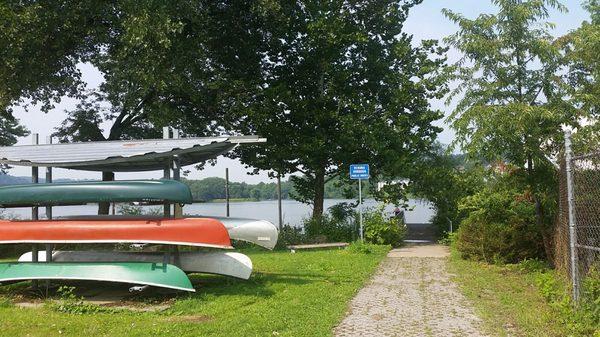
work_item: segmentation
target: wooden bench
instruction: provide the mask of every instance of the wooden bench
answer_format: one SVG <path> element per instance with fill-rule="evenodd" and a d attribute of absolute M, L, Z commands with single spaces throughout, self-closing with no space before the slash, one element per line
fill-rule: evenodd
<path fill-rule="evenodd" d="M 337 243 L 330 243 L 314 244 L 292 245 L 287 246 L 288 249 L 293 253 L 297 250 L 313 249 L 332 248 L 343 248 L 349 246 L 349 243 L 339 242 Z"/>

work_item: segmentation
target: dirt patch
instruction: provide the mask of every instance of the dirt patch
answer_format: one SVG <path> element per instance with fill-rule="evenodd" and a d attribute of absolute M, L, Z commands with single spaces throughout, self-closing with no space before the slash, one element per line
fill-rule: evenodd
<path fill-rule="evenodd" d="M 205 323 L 213 320 L 214 319 L 210 316 L 204 315 L 188 315 L 184 316 L 177 316 L 169 317 L 166 321 L 173 322 L 178 322 L 197 323 Z"/>
<path fill-rule="evenodd" d="M 44 302 L 16 302 L 18 303 L 14 303 L 14 306 L 21 308 L 25 308 L 36 309 L 42 307 L 44 304 Z"/>
<path fill-rule="evenodd" d="M 78 299 L 82 299 L 83 304 L 89 304 L 117 309 L 121 309 L 138 312 L 157 312 L 164 311 L 170 308 L 175 301 L 178 294 L 171 291 L 165 291 L 159 288 L 151 288 L 141 293 L 130 293 L 128 285 L 112 285 L 88 282 L 83 283 L 77 282 L 68 282 L 64 284 L 74 287 L 74 294 Z M 29 287 L 17 288 L 9 301 L 17 307 L 24 308 L 39 308 L 49 301 L 60 301 L 61 296 L 57 291 L 58 287 L 54 286 L 47 289 L 43 288 L 35 289 Z"/>
<path fill-rule="evenodd" d="M 397 249 L 393 249 L 388 256 L 393 258 L 400 257 L 420 257 L 443 258 L 448 257 L 450 254 L 449 248 L 446 246 L 434 244 L 411 244 Z"/>

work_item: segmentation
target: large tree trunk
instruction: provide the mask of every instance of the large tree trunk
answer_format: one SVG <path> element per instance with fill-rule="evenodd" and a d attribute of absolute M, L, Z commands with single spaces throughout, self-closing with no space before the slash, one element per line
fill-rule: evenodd
<path fill-rule="evenodd" d="M 323 214 L 324 210 L 325 175 L 325 168 L 319 168 L 315 173 L 314 186 L 313 209 L 312 220 L 320 220 Z"/>
<path fill-rule="evenodd" d="M 110 203 L 108 202 L 100 202 L 99 205 L 98 214 L 101 215 L 108 215 L 110 211 Z M 102 181 L 113 181 L 115 180 L 115 176 L 114 172 L 102 172 Z"/>

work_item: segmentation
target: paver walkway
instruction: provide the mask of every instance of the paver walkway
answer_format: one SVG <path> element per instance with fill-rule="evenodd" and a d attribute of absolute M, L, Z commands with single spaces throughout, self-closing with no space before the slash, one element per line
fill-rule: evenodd
<path fill-rule="evenodd" d="M 352 300 L 347 317 L 333 330 L 336 337 L 356 336 L 469 336 L 485 336 L 480 330 L 481 321 L 474 313 L 470 305 L 451 280 L 446 268 L 448 252 L 446 247 L 438 245 L 416 245 L 391 251 L 381 265 L 373 278 L 367 286 L 359 291 L 358 295 Z"/>

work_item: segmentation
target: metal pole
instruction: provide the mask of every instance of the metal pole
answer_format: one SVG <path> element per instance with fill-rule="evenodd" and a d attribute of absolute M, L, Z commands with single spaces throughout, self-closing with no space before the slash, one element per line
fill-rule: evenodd
<path fill-rule="evenodd" d="M 171 177 L 171 161 L 168 161 L 165 166 L 164 170 L 163 171 L 163 179 L 170 179 Z M 170 208 L 171 208 L 169 203 L 165 203 L 164 205 L 163 212 L 163 216 L 166 218 L 170 217 Z M 163 139 L 169 139 L 170 137 L 170 131 L 169 127 L 163 127 Z"/>
<path fill-rule="evenodd" d="M 361 241 L 364 241 L 364 237 L 363 218 L 363 214 L 362 195 L 362 180 L 358 178 L 359 190 L 359 222 L 360 226 L 359 231 Z"/>
<path fill-rule="evenodd" d="M 36 166 L 32 166 L 32 183 L 35 184 L 39 183 L 39 168 Z M 33 243 L 32 248 L 32 262 L 38 262 L 38 245 Z M 32 212 L 31 217 L 33 221 L 38 221 L 39 217 L 38 207 L 32 207 Z M 39 145 L 39 134 L 35 133 L 32 136 L 32 145 Z M 35 279 L 32 283 L 33 288 L 37 288 L 39 283 Z"/>
<path fill-rule="evenodd" d="M 53 245 L 51 244 L 46 244 L 45 248 L 46 252 L 46 262 L 52 262 Z M 46 183 L 52 183 L 53 181 L 53 176 L 52 167 L 46 167 Z M 53 211 L 52 206 L 47 206 L 46 209 L 46 218 L 50 221 L 53 217 Z M 46 139 L 46 143 L 48 144 L 52 144 L 52 136 L 48 136 Z"/>
<path fill-rule="evenodd" d="M 180 173 L 181 175 L 181 164 L 178 156 L 174 156 L 172 161 L 173 177 L 174 180 L 179 181 L 181 180 Z M 183 212 L 182 205 L 180 204 L 174 204 L 174 216 L 175 218 L 179 218 L 183 216 Z M 177 129 L 173 129 L 173 139 L 179 139 L 179 130 Z"/>
<path fill-rule="evenodd" d="M 574 194 L 574 180 L 572 164 L 571 132 L 567 130 L 565 133 L 565 148 L 567 180 L 568 208 L 569 227 L 570 251 L 571 274 L 573 289 L 572 288 L 573 294 L 572 294 L 574 302 L 577 303 L 579 299 L 579 291 L 580 291 L 578 275 L 578 259 L 576 246 L 577 241 L 575 209 Z"/>
<path fill-rule="evenodd" d="M 173 177 L 174 180 L 179 181 L 181 180 L 180 173 L 181 175 L 181 164 L 180 160 L 178 156 L 174 156 L 172 161 Z M 172 246 L 173 262 L 175 266 L 181 267 L 180 256 L 178 246 Z M 175 218 L 179 218 L 183 217 L 183 210 L 181 204 L 174 204 L 174 214 L 173 214 Z M 173 129 L 173 139 L 179 139 L 179 129 Z"/>
<path fill-rule="evenodd" d="M 181 170 L 181 164 L 178 156 L 174 156 L 173 159 L 173 179 L 177 181 L 181 180 L 180 176 Z M 175 218 L 179 218 L 183 217 L 183 209 L 181 204 L 174 204 L 174 216 Z"/>
<path fill-rule="evenodd" d="M 225 170 L 225 189 L 226 209 L 226 216 L 229 217 L 230 217 L 230 204 L 229 185 L 229 171 L 227 167 Z"/>
<path fill-rule="evenodd" d="M 278 221 L 279 231 L 281 232 L 283 225 L 282 206 L 282 201 L 281 182 L 281 175 L 282 174 L 278 173 L 277 178 L 277 183 L 278 203 Z"/>

